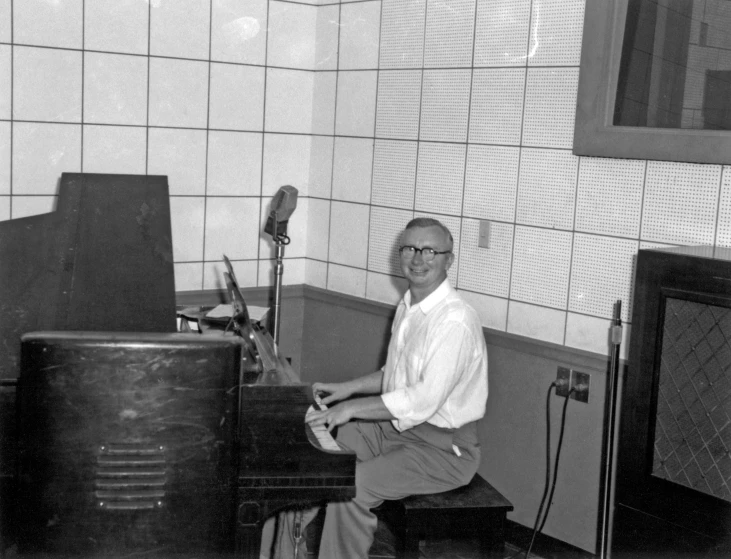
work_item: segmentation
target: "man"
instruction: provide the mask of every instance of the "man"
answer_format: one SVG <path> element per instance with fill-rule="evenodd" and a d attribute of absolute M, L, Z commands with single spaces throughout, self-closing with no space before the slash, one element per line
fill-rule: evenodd
<path fill-rule="evenodd" d="M 452 234 L 438 220 L 418 217 L 410 222 L 402 234 L 399 248 L 401 268 L 409 287 L 397 309 L 385 366 L 377 372 L 342 383 L 314 383 L 313 390 L 329 408 L 309 415 L 305 420 L 313 426 L 325 425 L 331 430 L 338 426 L 338 442 L 356 453 L 356 496 L 350 501 L 328 503 L 319 554 L 320 559 L 367 559 L 377 524 L 376 515 L 370 510 L 386 500 L 400 499 L 410 495 L 442 492 L 468 483 L 476 472 L 480 458 L 476 422 L 484 415 L 487 396 L 487 352 L 480 322 L 474 310 L 464 302 L 447 280 L 447 273 L 454 260 Z"/>

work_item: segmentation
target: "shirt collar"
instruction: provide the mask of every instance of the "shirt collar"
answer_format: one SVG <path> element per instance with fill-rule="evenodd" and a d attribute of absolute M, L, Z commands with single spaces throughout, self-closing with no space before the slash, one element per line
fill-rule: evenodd
<path fill-rule="evenodd" d="M 425 315 L 442 301 L 454 290 L 446 278 L 432 293 L 416 305 Z M 411 293 L 408 288 L 403 298 L 407 309 L 411 309 Z"/>

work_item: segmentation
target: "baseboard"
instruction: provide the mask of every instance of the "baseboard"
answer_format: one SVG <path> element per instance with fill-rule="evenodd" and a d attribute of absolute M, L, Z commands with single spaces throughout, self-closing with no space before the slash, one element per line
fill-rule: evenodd
<path fill-rule="evenodd" d="M 588 559 L 595 558 L 596 555 L 550 536 L 541 533 L 536 536 L 531 553 L 545 559 Z M 522 525 L 508 519 L 505 526 L 505 539 L 506 543 L 523 550 L 527 550 L 533 536 L 533 529 Z M 521 553 L 516 553 L 516 559 L 522 557 Z"/>

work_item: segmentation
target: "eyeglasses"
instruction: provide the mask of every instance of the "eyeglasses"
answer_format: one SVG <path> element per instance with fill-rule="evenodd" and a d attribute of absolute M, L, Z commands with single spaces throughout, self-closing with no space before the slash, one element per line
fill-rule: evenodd
<path fill-rule="evenodd" d="M 451 253 L 451 250 L 443 251 L 437 251 L 430 247 L 417 248 L 409 245 L 398 247 L 402 258 L 407 259 L 413 258 L 417 252 L 421 253 L 424 261 L 427 262 L 433 261 L 436 255 Z"/>

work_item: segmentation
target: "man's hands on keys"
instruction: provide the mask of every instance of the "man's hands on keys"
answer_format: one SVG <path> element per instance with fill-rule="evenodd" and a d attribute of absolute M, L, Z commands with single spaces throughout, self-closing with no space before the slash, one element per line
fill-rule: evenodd
<path fill-rule="evenodd" d="M 344 424 L 351 420 L 353 416 L 347 402 L 342 402 L 330 408 L 327 405 L 333 402 L 337 402 L 352 395 L 351 391 L 342 383 L 335 383 L 331 384 L 321 383 L 315 383 L 312 388 L 316 404 L 320 409 L 320 411 L 311 411 L 305 416 L 305 421 L 313 427 L 326 426 L 327 430 L 331 431 L 336 427 Z"/>

